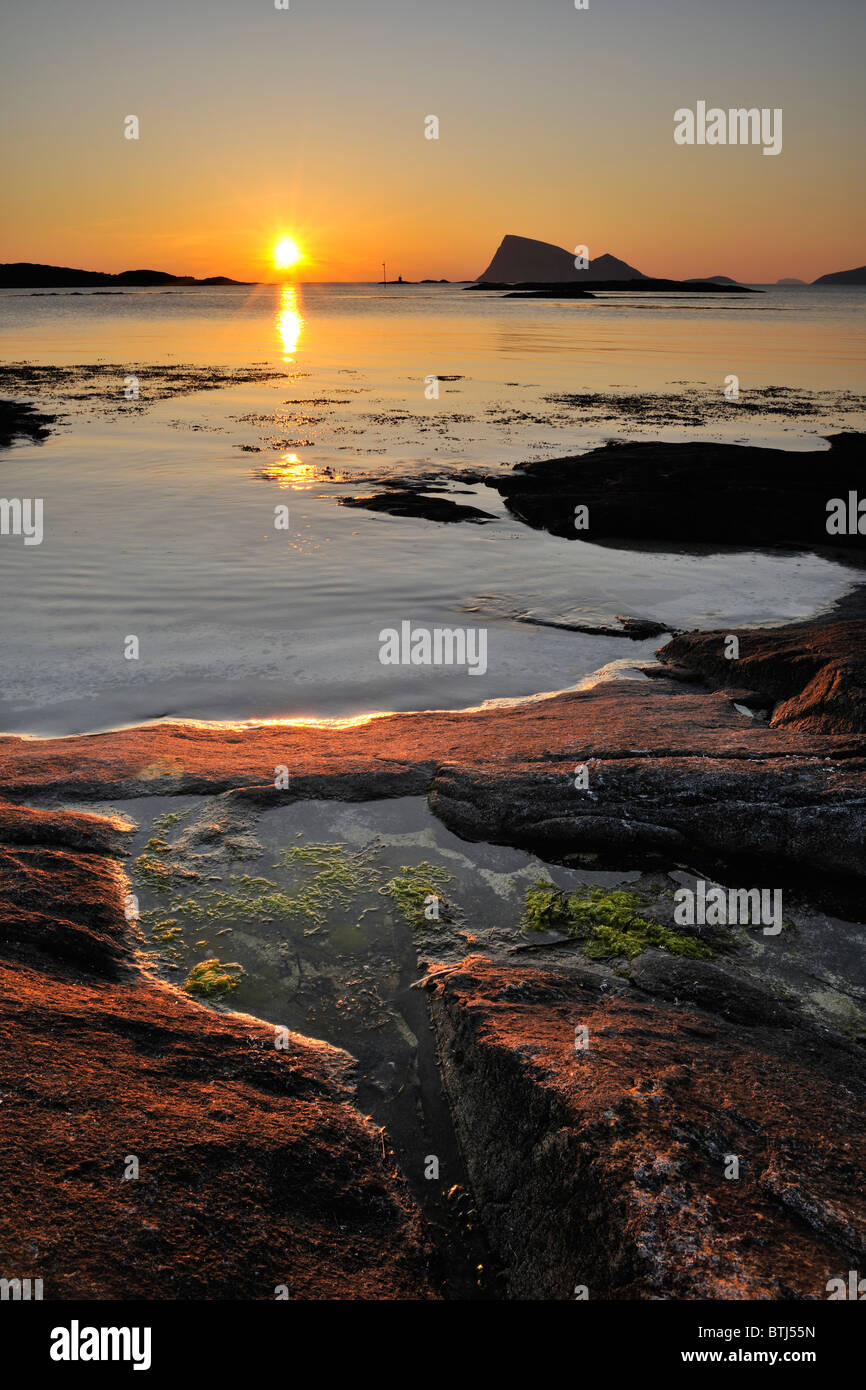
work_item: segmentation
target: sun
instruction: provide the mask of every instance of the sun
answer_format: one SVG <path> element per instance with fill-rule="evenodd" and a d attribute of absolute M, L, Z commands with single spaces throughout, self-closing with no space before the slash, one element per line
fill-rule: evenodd
<path fill-rule="evenodd" d="M 283 237 L 276 243 L 273 253 L 274 262 L 277 269 L 289 269 L 298 263 L 304 256 L 294 239 Z"/>

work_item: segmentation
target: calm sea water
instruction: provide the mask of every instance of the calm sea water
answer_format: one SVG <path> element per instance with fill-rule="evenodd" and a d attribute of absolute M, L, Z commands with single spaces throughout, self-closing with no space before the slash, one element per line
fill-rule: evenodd
<path fill-rule="evenodd" d="M 576 452 L 613 438 L 712 438 L 810 448 L 822 431 L 864 426 L 849 397 L 866 391 L 865 290 L 772 289 L 760 296 L 683 297 L 607 295 L 594 302 L 511 301 L 450 286 L 339 286 L 0 294 L 0 363 L 101 366 L 98 400 L 75 385 L 60 400 L 28 396 L 65 413 L 62 426 L 43 446 L 21 445 L 0 454 L 0 496 L 44 498 L 45 532 L 41 546 L 0 538 L 0 729 L 38 733 L 79 732 L 161 717 L 222 719 L 347 716 L 379 709 L 458 707 L 567 687 L 609 661 L 650 652 L 658 645 L 528 626 L 521 615 L 604 623 L 621 614 L 652 617 L 673 627 L 782 622 L 825 606 L 850 585 L 850 571 L 816 556 L 645 554 L 559 540 L 515 524 L 491 489 L 454 479 L 467 466 L 492 473 L 525 459 Z M 339 507 L 339 495 L 374 489 L 380 476 L 440 471 L 444 488 L 496 515 L 486 526 L 446 526 Z M 488 627 L 488 671 L 382 666 L 378 633 L 407 619 L 416 624 Z M 273 369 L 274 379 L 149 402 L 148 368 L 179 364 Z M 767 389 L 797 392 L 799 400 L 767 414 Z M 143 410 L 123 398 L 124 376 L 138 374 Z M 740 401 L 725 402 L 722 386 L 731 373 L 740 378 Z M 274 529 L 275 507 L 289 504 L 289 530 Z M 129 635 L 139 637 L 139 660 L 123 657 Z M 430 377 L 439 378 L 438 400 L 424 392 Z"/>

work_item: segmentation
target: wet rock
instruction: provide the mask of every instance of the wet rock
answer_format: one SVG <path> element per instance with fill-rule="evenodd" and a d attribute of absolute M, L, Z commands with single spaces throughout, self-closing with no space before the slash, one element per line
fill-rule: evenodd
<path fill-rule="evenodd" d="M 91 848 L 61 849 L 48 841 L 51 817 L 6 808 L 0 857 L 0 1020 L 4 1133 L 0 1170 L 4 1198 L 0 1220 L 4 1270 L 44 1279 L 45 1299 L 272 1299 L 281 1284 L 293 1299 L 435 1298 L 427 1273 L 429 1251 L 416 1207 L 386 1158 L 381 1133 L 352 1105 L 352 1058 L 329 1045 L 289 1033 L 286 1051 L 274 1048 L 275 1029 L 249 1016 L 213 1011 L 163 984 L 143 968 L 124 914 L 125 883 L 94 817 L 65 816 L 59 822 L 67 841 L 81 845 L 92 834 Z M 138 1160 L 138 1177 L 126 1177 L 132 1155 Z"/>
<path fill-rule="evenodd" d="M 427 980 L 449 1096 L 484 1225 L 494 1250 L 506 1257 L 509 1297 L 571 1299 L 585 1285 L 589 1298 L 826 1298 L 826 1284 L 855 1264 L 866 1224 L 863 1099 L 866 1094 L 866 1064 L 857 1049 L 802 1025 L 788 1027 L 755 1000 L 734 1019 L 685 1001 L 664 1003 L 622 983 L 613 989 L 584 971 L 507 969 L 470 956 L 460 966 L 432 971 Z M 707 986 L 710 967 L 688 961 L 693 993 L 699 973 Z M 588 1049 L 575 1047 L 577 1027 L 588 1029 Z M 735 1156 L 740 1176 L 725 1177 Z"/>
<path fill-rule="evenodd" d="M 576 856 L 599 867 L 636 867 L 645 862 L 690 863 L 703 871 L 772 874 L 771 883 L 790 884 L 804 874 L 816 902 L 861 910 L 866 872 L 862 849 L 866 832 L 866 755 L 861 734 L 818 733 L 765 725 L 742 716 L 725 696 L 659 677 L 651 680 L 608 679 L 568 693 L 500 708 L 373 717 L 352 727 L 283 725 L 237 730 L 164 724 L 78 738 L 33 740 L 0 736 L 0 773 L 8 798 L 105 799 L 140 795 L 225 792 L 268 807 L 303 798 L 361 800 L 426 793 L 432 810 L 463 838 L 537 849 L 549 858 Z M 293 769 L 288 790 L 275 790 L 273 770 L 281 764 Z M 588 789 L 575 787 L 575 767 L 587 765 Z"/>
<path fill-rule="evenodd" d="M 421 491 L 393 489 L 383 493 L 352 497 L 344 497 L 339 499 L 341 505 L 406 517 L 419 518 L 441 522 L 469 522 L 480 523 L 494 519 L 493 514 L 468 504 L 456 502 L 446 497 L 429 495 Z"/>
<path fill-rule="evenodd" d="M 676 443 L 648 442 L 614 443 L 579 456 L 535 461 L 518 466 L 507 476 L 490 480 L 506 500 L 509 511 L 529 525 L 569 539 L 596 541 L 667 542 L 680 546 L 709 544 L 716 548 L 795 547 L 839 553 L 860 566 L 866 561 L 866 535 L 828 535 L 828 502 L 833 498 L 845 498 L 862 480 L 866 435 L 852 432 L 829 437 L 830 450 L 794 451 L 704 442 Z M 575 529 L 575 507 L 588 507 L 588 523 L 584 530 Z"/>
<path fill-rule="evenodd" d="M 732 1023 L 769 1028 L 792 1027 L 797 1021 L 797 1015 L 790 1007 L 773 995 L 714 963 L 675 957 L 655 951 L 649 951 L 636 960 L 630 973 L 632 981 L 643 991 L 674 1002 L 694 1004 L 705 1012 L 718 1015 Z"/>
<path fill-rule="evenodd" d="M 651 619 L 617 615 L 618 627 L 613 625 L 542 617 L 533 613 L 521 613 L 517 612 L 509 615 L 515 621 L 528 624 L 601 636 L 626 636 L 633 640 L 642 640 L 665 634 L 671 629 L 667 626 Z"/>
<path fill-rule="evenodd" d="M 839 604 L 831 617 L 769 629 L 741 629 L 680 633 L 659 650 L 659 660 L 689 667 L 715 688 L 733 682 L 750 686 L 752 702 L 772 708 L 770 725 L 818 733 L 866 733 L 866 601 L 861 590 Z M 734 660 L 725 658 L 726 641 L 733 634 L 738 638 L 738 655 Z"/>
<path fill-rule="evenodd" d="M 34 442 L 42 442 L 50 433 L 50 426 L 54 424 L 58 417 L 37 411 L 31 404 L 10 400 L 0 400 L 0 448 L 9 448 L 16 438 L 22 438 Z"/>
<path fill-rule="evenodd" d="M 625 616 L 617 616 L 627 636 L 635 640 L 641 640 L 661 635 L 669 630 L 667 626 L 655 620 Z"/>

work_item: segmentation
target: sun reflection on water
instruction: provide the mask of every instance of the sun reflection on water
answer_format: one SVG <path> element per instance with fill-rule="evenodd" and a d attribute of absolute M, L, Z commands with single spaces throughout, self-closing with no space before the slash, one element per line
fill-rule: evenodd
<path fill-rule="evenodd" d="M 312 463 L 306 463 L 294 452 L 284 454 L 276 461 L 254 471 L 257 477 L 276 483 L 279 487 L 300 491 L 309 491 L 315 484 L 330 483 L 344 482 L 344 475 L 329 465 L 322 466 Z"/>
<path fill-rule="evenodd" d="M 261 475 L 270 481 L 276 482 L 281 488 L 290 488 L 297 491 L 308 490 L 313 486 L 320 472 L 314 464 L 304 463 L 296 453 L 287 453 L 274 463 L 269 465 L 261 470 Z"/>
<path fill-rule="evenodd" d="M 304 321 L 299 311 L 297 290 L 290 286 L 283 286 L 280 293 L 279 307 L 276 318 L 276 328 L 283 350 L 283 360 L 288 362 L 292 361 L 300 340 L 304 325 Z"/>

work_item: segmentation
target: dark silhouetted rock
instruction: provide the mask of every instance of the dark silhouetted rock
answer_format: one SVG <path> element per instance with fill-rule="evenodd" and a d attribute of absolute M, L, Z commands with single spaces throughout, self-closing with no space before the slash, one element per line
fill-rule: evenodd
<path fill-rule="evenodd" d="M 732 548 L 788 547 L 842 551 L 858 565 L 866 561 L 866 534 L 828 534 L 828 502 L 862 486 L 866 435 L 851 432 L 830 437 L 830 450 L 794 451 L 704 442 L 680 443 L 645 442 L 615 443 L 579 456 L 530 462 L 490 481 L 505 498 L 510 512 L 528 524 L 567 538 L 594 542 L 614 539 L 660 541 L 682 546 L 697 542 Z M 588 529 L 575 530 L 575 506 L 589 507 Z"/>
<path fill-rule="evenodd" d="M 732 286 L 736 286 L 741 283 L 731 277 L 723 275 L 712 275 L 714 276 L 696 277 L 691 277 L 685 282 L 689 284 L 702 283 L 712 283 L 720 285 Z"/>
<path fill-rule="evenodd" d="M 590 260 L 588 269 L 578 270 L 575 266 L 575 253 L 546 242 L 509 234 L 505 236 L 487 269 L 478 277 L 479 281 L 488 281 L 509 283 L 533 281 L 553 282 L 642 279 L 642 273 L 616 257 L 606 254 Z"/>
<path fill-rule="evenodd" d="M 16 438 L 21 438 L 36 442 L 42 442 L 50 433 L 50 426 L 56 422 L 58 416 L 39 412 L 31 404 L 8 400 L 0 400 L 0 448 L 10 447 Z"/>
<path fill-rule="evenodd" d="M 513 285 L 498 284 L 480 281 L 467 288 L 475 290 L 507 290 L 503 298 L 527 298 L 550 299 L 558 298 L 591 299 L 597 298 L 600 292 L 613 291 L 622 294 L 662 292 L 698 294 L 709 293 L 731 293 L 744 294 L 763 293 L 749 287 L 732 284 L 728 285 L 712 281 L 682 281 L 645 277 L 626 281 L 616 279 L 591 281 L 592 292 L 579 285 L 568 282 L 552 283 L 532 282 Z"/>
<path fill-rule="evenodd" d="M 813 282 L 814 285 L 866 285 L 866 266 L 863 266 L 849 270 L 827 274 L 820 277 Z"/>
<path fill-rule="evenodd" d="M 455 502 L 445 497 L 429 495 L 421 491 L 397 489 L 365 496 L 339 498 L 340 505 L 405 517 L 414 517 L 447 523 L 464 522 L 479 523 L 494 519 L 493 514 L 470 505 Z"/>
<path fill-rule="evenodd" d="M 115 274 L 32 263 L 0 263 L 0 288 L 39 288 L 52 287 L 61 288 L 110 285 L 131 287 L 169 285 L 229 285 L 250 283 L 232 280 L 225 277 L 209 277 L 203 280 L 148 269 L 132 270 Z"/>

